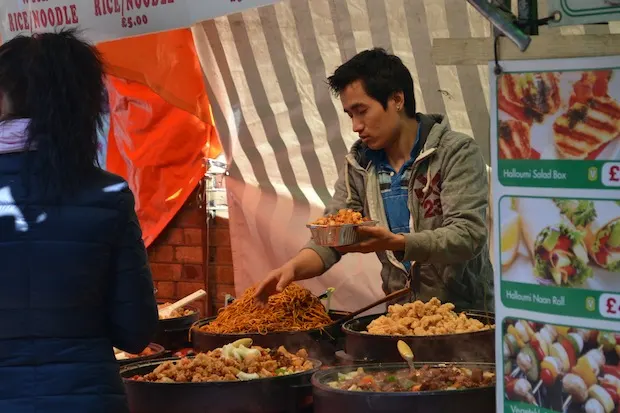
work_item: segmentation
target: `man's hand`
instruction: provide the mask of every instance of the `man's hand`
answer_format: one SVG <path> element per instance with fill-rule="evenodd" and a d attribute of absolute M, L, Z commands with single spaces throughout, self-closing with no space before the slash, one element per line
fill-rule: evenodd
<path fill-rule="evenodd" d="M 254 293 L 254 298 L 261 304 L 266 304 L 271 295 L 282 292 L 294 279 L 295 269 L 291 263 L 286 263 L 281 267 L 270 272 L 264 280 L 260 283 L 257 286 Z"/>
<path fill-rule="evenodd" d="M 405 239 L 403 234 L 394 234 L 386 228 L 377 226 L 373 227 L 363 226 L 357 228 L 357 232 L 365 239 L 357 244 L 335 248 L 342 253 L 348 253 L 352 252 L 365 253 L 385 251 L 405 251 Z"/>

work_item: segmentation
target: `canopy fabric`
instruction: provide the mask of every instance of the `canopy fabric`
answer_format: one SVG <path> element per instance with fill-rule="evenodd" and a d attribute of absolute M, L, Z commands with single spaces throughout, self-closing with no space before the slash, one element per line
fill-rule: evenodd
<path fill-rule="evenodd" d="M 215 120 L 230 166 L 230 176 L 227 181 L 231 233 L 237 294 L 265 276 L 268 271 L 282 264 L 299 250 L 310 236 L 304 225 L 320 214 L 331 193 L 338 171 L 344 165 L 344 155 L 356 138 L 338 100 L 330 95 L 324 80 L 336 67 L 361 50 L 381 46 L 401 56 L 415 78 L 418 111 L 446 113 L 453 129 L 466 133 L 478 140 L 489 163 L 489 74 L 487 66 L 435 67 L 431 57 L 432 40 L 438 38 L 491 36 L 489 24 L 463 0 L 287 0 L 276 4 L 203 22 L 192 29 L 201 63 L 205 74 Z M 338 289 L 332 301 L 337 308 L 352 309 L 381 295 L 378 262 L 374 256 L 350 255 L 323 277 L 305 283 L 317 294 L 330 285 Z M 580 34 L 584 27 L 565 27 L 560 30 L 565 34 Z M 592 30 L 610 30 L 605 26 Z"/>

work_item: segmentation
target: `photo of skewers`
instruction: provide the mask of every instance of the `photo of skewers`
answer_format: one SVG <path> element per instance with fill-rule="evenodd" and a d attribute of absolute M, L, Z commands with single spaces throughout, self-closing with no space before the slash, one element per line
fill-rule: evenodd
<path fill-rule="evenodd" d="M 617 412 L 620 407 L 619 401 L 620 387 L 620 333 L 594 330 L 576 327 L 542 323 L 528 320 L 503 319 L 503 344 L 504 394 L 507 402 L 524 403 L 548 410 L 566 413 L 608 413 Z"/>
<path fill-rule="evenodd" d="M 499 76 L 497 86 L 498 122 L 498 159 L 529 159 L 610 160 L 617 159 L 620 153 L 620 70 L 613 69 L 604 70 L 507 73 Z"/>
<path fill-rule="evenodd" d="M 502 281 L 510 281 L 522 283 L 603 291 L 620 291 L 620 213 L 620 203 L 616 201 L 554 198 L 514 197 L 505 197 L 500 200 L 500 256 Z"/>

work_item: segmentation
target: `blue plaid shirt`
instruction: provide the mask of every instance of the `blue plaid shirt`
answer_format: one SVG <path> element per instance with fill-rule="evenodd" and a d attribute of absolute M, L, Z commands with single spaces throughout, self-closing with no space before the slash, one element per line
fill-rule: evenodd
<path fill-rule="evenodd" d="M 391 232 L 398 234 L 410 232 L 410 218 L 411 214 L 408 205 L 408 190 L 412 172 L 412 166 L 420 151 L 420 127 L 418 127 L 416 139 L 412 149 L 410 159 L 405 162 L 398 172 L 389 164 L 386 154 L 383 150 L 368 150 L 366 155 L 372 160 L 375 165 L 379 181 L 384 207 Z M 410 261 L 404 261 L 403 264 L 408 272 L 411 265 Z"/>

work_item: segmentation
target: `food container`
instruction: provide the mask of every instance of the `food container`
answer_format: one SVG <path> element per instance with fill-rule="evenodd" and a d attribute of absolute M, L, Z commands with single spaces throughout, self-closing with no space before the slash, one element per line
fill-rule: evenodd
<path fill-rule="evenodd" d="M 356 362 L 398 362 L 402 359 L 397 349 L 396 343 L 401 339 L 411 347 L 417 361 L 426 362 L 486 362 L 493 363 L 495 359 L 495 329 L 490 329 L 467 333 L 421 336 L 403 336 L 370 334 L 366 332 L 369 323 L 381 315 L 371 315 L 351 320 L 343 324 L 342 329 L 345 335 L 345 351 L 347 356 Z M 477 319 L 486 324 L 494 324 L 494 313 L 486 315 L 480 312 L 464 311 L 468 317 Z"/>
<path fill-rule="evenodd" d="M 158 344 L 154 343 L 150 343 L 147 348 L 151 350 L 151 354 L 140 356 L 132 357 L 124 359 L 117 360 L 120 365 L 123 366 L 143 361 L 155 359 L 163 356 L 165 352 L 164 347 Z M 126 351 L 125 353 L 129 355 Z"/>
<path fill-rule="evenodd" d="M 143 382 L 131 380 L 132 376 L 148 374 L 163 362 L 169 360 L 178 360 L 178 357 L 155 361 L 131 364 L 121 369 L 131 413 L 203 413 L 207 412 L 228 413 L 292 413 L 302 411 L 312 403 L 312 388 L 310 384 L 311 375 L 321 367 L 321 361 L 312 360 L 314 368 L 304 372 L 276 377 L 242 381 L 229 381 L 194 383 L 165 383 Z"/>
<path fill-rule="evenodd" d="M 331 247 L 351 245 L 362 241 L 362 239 L 356 229 L 361 226 L 376 226 L 378 222 L 376 221 L 367 221 L 360 224 L 325 225 L 316 225 L 308 224 L 307 226 L 310 230 L 313 241 L 318 245 Z"/>
<path fill-rule="evenodd" d="M 241 338 L 251 338 L 254 345 L 266 348 L 277 348 L 281 345 L 293 353 L 304 347 L 312 357 L 317 358 L 326 363 L 332 363 L 336 361 L 335 352 L 344 346 L 344 336 L 340 325 L 337 321 L 349 313 L 333 310 L 328 313 L 334 323 L 322 328 L 305 331 L 283 332 L 274 332 L 263 334 L 256 333 L 252 334 L 245 333 L 225 334 L 212 333 L 201 331 L 200 328 L 215 319 L 215 317 L 203 319 L 195 323 L 190 332 L 193 350 L 197 352 L 206 352 L 220 347 Z"/>
<path fill-rule="evenodd" d="M 160 319 L 158 322 L 157 330 L 154 341 L 162 345 L 166 350 L 174 351 L 191 346 L 189 339 L 189 330 L 194 323 L 200 319 L 200 312 L 197 307 L 189 306 L 185 306 L 184 309 L 191 310 L 194 312 L 185 316 L 166 319 Z M 163 304 L 162 302 L 157 304 Z"/>
<path fill-rule="evenodd" d="M 326 384 L 337 379 L 339 373 L 346 374 L 362 366 L 366 372 L 395 371 L 409 368 L 405 363 L 391 363 L 387 364 L 373 364 L 333 367 L 315 373 L 312 378 L 314 409 L 314 413 L 340 413 L 344 412 L 367 413 L 427 413 L 448 412 L 471 413 L 494 413 L 496 408 L 496 390 L 495 386 L 458 390 L 447 390 L 416 392 L 378 392 L 350 391 L 333 388 Z M 443 363 L 449 366 L 472 368 L 480 368 L 484 371 L 494 371 L 495 367 L 493 363 Z M 418 368 L 422 367 L 422 363 L 413 363 Z"/>

